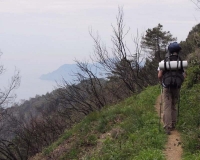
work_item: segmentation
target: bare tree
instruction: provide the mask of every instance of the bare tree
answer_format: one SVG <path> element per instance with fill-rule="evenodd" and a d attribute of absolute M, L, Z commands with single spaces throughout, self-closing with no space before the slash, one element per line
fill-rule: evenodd
<path fill-rule="evenodd" d="M 97 78 L 89 69 L 86 63 L 77 62 L 77 65 L 81 68 L 83 72 L 81 73 L 82 72 L 77 73 L 77 79 L 76 81 L 80 83 L 76 84 L 73 84 L 68 82 L 64 80 L 62 84 L 59 84 L 59 88 L 56 92 L 56 97 L 60 98 L 59 99 L 59 105 L 66 109 L 68 110 L 65 110 L 66 116 L 72 116 L 73 118 L 73 113 L 76 112 L 83 113 L 81 114 L 86 115 L 91 112 L 100 109 L 107 104 L 106 103 L 105 97 L 103 91 L 103 87 L 102 83 L 105 82 L 102 80 Z M 88 75 L 83 75 L 86 74 Z"/>
<path fill-rule="evenodd" d="M 12 76 L 10 81 L 7 87 L 5 87 L 1 86 L 0 91 L 0 107 L 3 107 L 3 105 L 9 103 L 14 99 L 16 95 L 12 94 L 12 91 L 15 89 L 19 87 L 20 83 L 20 78 L 19 71 L 15 70 L 14 75 Z M 0 65 L 0 76 L 4 71 L 5 70 L 3 65 Z M 3 53 L 0 53 L 0 57 L 2 54 Z"/>
<path fill-rule="evenodd" d="M 5 136 L 6 134 L 1 133 L 9 130 L 9 129 L 6 123 L 5 123 L 7 119 L 6 113 L 5 113 L 3 108 L 4 106 L 5 105 L 11 102 L 12 102 L 16 95 L 12 93 L 13 90 L 19 87 L 20 83 L 20 78 L 19 71 L 15 70 L 14 74 L 11 78 L 10 82 L 9 82 L 7 87 L 3 86 L 0 87 L 0 155 L 3 155 L 4 158 L 7 159 L 21 159 L 20 157 L 16 158 L 16 156 L 12 153 L 12 149 L 15 148 L 16 150 L 17 146 L 9 140 L 8 139 L 8 138 L 3 137 L 3 135 Z M 0 65 L 0 75 L 2 75 L 5 70 L 4 66 L 2 65 Z M 17 148 L 17 153 L 15 154 L 19 154 L 18 150 Z M 2 54 L 2 52 L 0 52 L 0 57 Z M 3 159 L 2 157 L 0 158 Z"/>
<path fill-rule="evenodd" d="M 191 0 L 198 8 L 199 10 L 200 8 L 200 0 Z"/>
<path fill-rule="evenodd" d="M 20 152 L 19 146 L 16 144 L 8 140 L 2 139 L 0 139 L 0 159 L 3 160 L 25 160 Z"/>
<path fill-rule="evenodd" d="M 112 26 L 114 35 L 111 38 L 113 46 L 112 50 L 109 52 L 105 45 L 102 45 L 101 41 L 99 36 L 94 36 L 91 29 L 89 32 L 94 41 L 94 55 L 91 59 L 93 63 L 92 65 L 86 62 L 76 61 L 79 71 L 75 75 L 76 79 L 74 80 L 78 83 L 73 83 L 67 82 L 64 78 L 62 84 L 58 84 L 58 88 L 55 93 L 54 98 L 54 104 L 60 108 L 60 113 L 66 117 L 73 122 L 80 120 L 84 116 L 88 114 L 93 111 L 99 110 L 103 107 L 107 105 L 115 103 L 129 96 L 133 93 L 139 92 L 146 86 L 150 84 L 146 75 L 145 71 L 142 64 L 144 56 L 142 53 L 142 49 L 140 46 L 141 39 L 137 31 L 137 36 L 133 40 L 133 45 L 135 45 L 135 49 L 132 53 L 126 45 L 125 38 L 129 31 L 129 29 L 125 32 L 123 9 L 119 8 L 118 16 L 116 17 L 117 21 L 117 27 Z M 103 78 L 99 78 L 97 72 L 99 70 L 104 73 Z"/>
<path fill-rule="evenodd" d="M 68 127 L 68 123 L 66 123 L 66 119 L 60 116 L 59 115 L 54 105 L 49 107 L 45 106 L 43 110 L 40 110 L 40 114 L 37 116 L 35 116 L 30 113 L 27 120 L 27 112 L 26 115 L 21 112 L 17 113 L 12 111 L 12 110 L 4 114 L 7 121 L 5 123 L 3 133 L 4 131 L 4 136 L 0 135 L 0 159 L 18 159 L 25 160 L 39 152 L 41 152 L 43 148 L 49 145 L 57 139 Z"/>
<path fill-rule="evenodd" d="M 141 75 L 142 64 L 141 66 L 142 58 L 142 50 L 140 46 L 140 39 L 138 34 L 136 38 L 134 38 L 135 51 L 131 52 L 127 46 L 125 40 L 126 35 L 128 34 L 129 30 L 125 31 L 124 18 L 123 9 L 119 8 L 118 16 L 116 17 L 117 23 L 116 27 L 112 25 L 114 35 L 111 38 L 111 39 L 113 46 L 113 47 L 110 53 L 106 46 L 102 44 L 99 35 L 95 36 L 90 30 L 90 34 L 93 39 L 94 43 L 94 54 L 95 60 L 101 64 L 107 72 L 108 76 L 110 77 L 114 76 L 121 80 L 126 86 L 128 90 L 129 90 L 133 93 L 140 91 L 143 87 L 147 85 L 145 79 L 146 78 Z"/>
<path fill-rule="evenodd" d="M 93 63 L 92 67 L 86 62 L 82 62 L 76 61 L 77 65 L 79 69 L 79 72 L 75 74 L 77 84 L 69 83 L 63 79 L 63 83 L 58 85 L 58 89 L 55 93 L 57 98 L 54 100 L 58 102 L 57 105 L 61 106 L 61 112 L 70 119 L 72 120 L 71 117 L 75 117 L 73 113 L 86 115 L 91 112 L 100 109 L 106 105 L 115 103 L 129 96 L 133 93 L 136 93 L 140 91 L 149 84 L 147 77 L 142 69 L 142 50 L 140 46 L 140 39 L 137 31 L 137 37 L 133 39 L 133 44 L 135 45 L 135 49 L 132 54 L 126 45 L 125 38 L 129 31 L 128 29 L 125 33 L 124 18 L 123 9 L 119 8 L 118 16 L 116 17 L 117 21 L 117 27 L 112 26 L 114 35 L 111 38 L 113 47 L 110 53 L 106 47 L 102 44 L 99 36 L 94 36 L 91 29 L 89 32 L 94 42 L 94 55 L 95 56 L 91 57 Z M 103 78 L 99 78 L 95 70 L 99 70 L 103 72 L 105 76 Z"/>

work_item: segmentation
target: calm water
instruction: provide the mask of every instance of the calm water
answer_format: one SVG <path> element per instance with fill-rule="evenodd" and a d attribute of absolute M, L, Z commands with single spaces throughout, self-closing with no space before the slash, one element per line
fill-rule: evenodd
<path fill-rule="evenodd" d="M 20 100 L 29 100 L 29 99 L 34 97 L 37 95 L 42 95 L 48 93 L 46 92 L 50 92 L 55 89 L 56 85 L 56 82 L 52 81 L 47 81 L 39 79 L 40 75 L 33 72 L 31 73 L 20 73 L 21 77 L 21 82 L 19 88 L 15 90 L 14 91 L 13 93 L 17 95 L 17 99 L 16 97 L 15 102 L 20 102 Z M 9 84 L 11 79 L 11 77 L 13 74 L 13 72 L 4 73 L 2 76 L 1 74 L 0 78 L 1 90 L 5 90 Z"/>

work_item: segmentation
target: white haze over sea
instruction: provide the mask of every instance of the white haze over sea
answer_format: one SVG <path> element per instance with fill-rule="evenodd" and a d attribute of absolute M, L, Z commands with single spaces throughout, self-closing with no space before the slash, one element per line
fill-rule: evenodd
<path fill-rule="evenodd" d="M 30 72 L 22 70 L 21 72 L 20 70 L 21 79 L 21 83 L 18 89 L 17 88 L 14 92 L 17 96 L 14 102 L 19 103 L 17 102 L 21 102 L 21 100 L 30 100 L 28 99 L 33 98 L 37 95 L 42 95 L 52 91 L 53 90 L 54 90 L 57 85 L 58 84 L 54 81 L 50 81 L 42 80 L 38 77 L 42 76 L 35 71 L 33 73 L 33 70 Z M 14 72 L 15 68 L 8 67 L 1 77 L 1 85 L 5 88 L 7 87 L 11 79 L 12 75 L 14 75 Z M 27 75 L 25 76 L 22 75 Z"/>
<path fill-rule="evenodd" d="M 198 24 L 200 19 L 199 14 L 200 10 L 189 0 L 150 0 L 96 0 L 94 1 L 86 0 L 20 0 L 16 1 L 12 0 L 0 1 L 0 49 L 3 54 L 0 59 L 0 63 L 8 70 L 4 74 L 0 76 L 0 89 L 7 84 L 10 76 L 14 73 L 15 67 L 20 71 L 21 79 L 21 85 L 16 91 L 17 97 L 16 102 L 22 99 L 28 99 L 37 95 L 45 94 L 52 91 L 56 85 L 56 82 L 40 80 L 39 77 L 43 74 L 49 73 L 57 69 L 64 64 L 73 64 L 75 59 L 83 61 L 88 60 L 93 51 L 93 41 L 89 34 L 90 27 L 96 33 L 97 31 L 108 48 L 113 47 L 110 41 L 112 33 L 112 29 L 111 24 L 115 26 L 116 22 L 116 16 L 118 12 L 118 6 L 123 6 L 124 14 L 125 29 L 131 28 L 126 41 L 130 50 L 134 51 L 133 38 L 137 33 L 138 29 L 139 33 L 143 33 L 149 28 L 157 27 L 158 23 L 163 24 L 163 30 L 171 32 L 173 36 L 177 37 L 179 42 L 185 39 L 194 25 Z"/>

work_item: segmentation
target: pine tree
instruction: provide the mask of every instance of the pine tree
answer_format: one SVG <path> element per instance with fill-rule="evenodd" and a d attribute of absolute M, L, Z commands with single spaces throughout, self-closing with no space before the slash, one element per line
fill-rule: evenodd
<path fill-rule="evenodd" d="M 172 37 L 172 33 L 171 35 L 170 31 L 163 31 L 163 26 L 160 24 L 157 25 L 159 26 L 152 28 L 154 29 L 148 29 L 144 37 L 142 37 L 142 46 L 145 50 L 146 49 L 150 56 L 150 57 L 148 58 L 153 59 L 157 62 L 159 62 L 163 59 L 165 54 L 168 51 L 166 50 L 168 43 L 176 40 L 176 38 Z"/>

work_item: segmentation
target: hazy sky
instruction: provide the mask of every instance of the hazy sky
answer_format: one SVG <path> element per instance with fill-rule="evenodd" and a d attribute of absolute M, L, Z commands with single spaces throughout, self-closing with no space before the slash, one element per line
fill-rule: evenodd
<path fill-rule="evenodd" d="M 86 60 L 93 51 L 93 42 L 89 34 L 89 28 L 92 28 L 94 32 L 98 31 L 99 34 L 108 46 L 110 45 L 110 37 L 112 34 L 111 24 L 115 25 L 116 21 L 116 16 L 118 12 L 118 6 L 123 6 L 124 12 L 124 19 L 126 27 L 131 29 L 130 32 L 130 37 L 136 35 L 138 29 L 140 33 L 144 32 L 149 28 L 156 27 L 160 22 L 163 26 L 163 29 L 172 33 L 180 41 L 185 39 L 192 27 L 198 23 L 200 19 L 199 12 L 190 0 L 105 0 L 0 0 L 0 49 L 3 54 L 0 59 L 0 63 L 4 65 L 8 70 L 14 70 L 14 66 L 20 70 L 22 77 L 30 78 L 32 76 L 38 77 L 42 74 L 50 72 L 56 69 L 60 66 L 66 63 L 73 63 L 74 59 Z"/>

